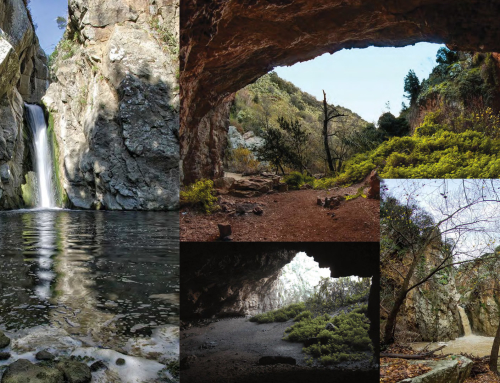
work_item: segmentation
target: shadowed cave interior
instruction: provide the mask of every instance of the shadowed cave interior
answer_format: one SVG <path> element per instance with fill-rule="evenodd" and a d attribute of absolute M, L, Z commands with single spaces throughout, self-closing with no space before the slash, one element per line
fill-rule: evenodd
<path fill-rule="evenodd" d="M 377 243 L 305 244 L 292 244 L 232 243 L 216 244 L 182 243 L 181 284 L 181 303 L 183 307 L 181 314 L 181 367 L 185 382 L 278 381 L 298 381 L 302 375 L 306 379 L 341 381 L 360 379 L 367 382 L 379 380 L 378 365 L 371 360 L 378 360 L 378 318 L 379 284 L 378 247 Z M 309 265 L 317 262 L 322 274 L 329 268 L 332 281 L 341 281 L 355 285 L 365 283 L 366 288 L 364 297 L 324 312 L 311 308 L 312 299 L 296 304 L 288 305 L 289 301 L 280 301 L 277 290 L 286 266 L 291 265 L 299 258 Z M 344 328 L 340 318 L 364 321 L 364 334 L 370 350 L 357 353 L 365 360 L 342 359 L 333 363 L 303 351 L 303 347 L 320 347 L 329 344 L 322 336 L 339 335 Z M 317 320 L 322 331 L 331 321 L 336 328 L 330 333 L 326 330 L 316 338 L 291 340 L 302 329 L 290 330 L 291 326 L 307 326 Z M 293 288 L 281 285 L 281 296 L 286 296 Z M 303 322 L 301 318 L 309 315 L 309 309 L 313 314 Z M 299 265 L 298 272 L 305 274 Z M 322 319 L 327 312 L 332 315 Z M 282 340 L 289 334 L 290 340 Z M 289 314 L 293 308 L 299 310 Z"/>

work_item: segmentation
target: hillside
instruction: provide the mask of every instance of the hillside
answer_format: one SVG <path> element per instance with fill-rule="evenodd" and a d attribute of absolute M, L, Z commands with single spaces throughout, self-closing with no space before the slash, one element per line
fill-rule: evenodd
<path fill-rule="evenodd" d="M 282 117 L 289 121 L 298 121 L 303 129 L 307 132 L 307 167 L 314 172 L 325 172 L 325 157 L 321 133 L 322 125 L 323 103 L 311 95 L 301 90 L 293 84 L 281 78 L 273 71 L 260 78 L 254 83 L 247 86 L 238 92 L 231 108 L 230 124 L 236 127 L 241 134 L 252 132 L 257 136 L 262 135 L 262 130 L 271 127 L 278 127 L 278 118 Z M 350 138 L 369 124 L 351 110 L 338 106 L 334 106 L 343 116 L 331 122 L 330 130 L 337 133 L 336 137 L 331 138 L 332 151 L 346 159 L 356 152 L 355 147 L 345 144 Z M 334 95 L 327 95 L 327 99 L 333 99 Z"/>
<path fill-rule="evenodd" d="M 499 114 L 500 84 L 498 77 L 498 55 L 493 53 L 480 53 L 454 52 L 443 49 L 438 52 L 436 66 L 429 77 L 421 82 L 414 76 L 410 89 L 405 88 L 411 101 L 410 107 L 402 111 L 400 118 L 405 118 L 410 124 L 412 133 L 408 136 L 394 137 L 382 143 L 376 148 L 356 156 L 347 163 L 343 174 L 336 178 L 329 180 L 327 184 L 350 183 L 360 180 L 372 169 L 377 168 L 382 178 L 500 178 L 500 118 Z M 408 84 L 409 75 L 405 80 Z"/>

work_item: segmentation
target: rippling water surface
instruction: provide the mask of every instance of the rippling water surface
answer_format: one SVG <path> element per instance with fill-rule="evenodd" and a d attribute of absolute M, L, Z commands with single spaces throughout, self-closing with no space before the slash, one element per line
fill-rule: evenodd
<path fill-rule="evenodd" d="M 91 212 L 56 210 L 50 211 L 26 210 L 0 213 L 0 329 L 13 333 L 40 326 L 48 326 L 52 329 L 60 329 L 88 345 L 121 349 L 131 337 L 150 337 L 157 328 L 166 325 L 178 325 L 179 309 L 179 260 L 178 213 L 150 212 Z"/>

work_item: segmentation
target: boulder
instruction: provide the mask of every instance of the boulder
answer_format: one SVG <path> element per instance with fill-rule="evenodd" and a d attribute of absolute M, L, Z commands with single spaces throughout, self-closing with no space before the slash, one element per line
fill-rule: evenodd
<path fill-rule="evenodd" d="M 288 185 L 284 183 L 279 183 L 278 188 L 277 186 L 278 192 L 287 192 L 288 190 Z"/>
<path fill-rule="evenodd" d="M 55 358 L 55 356 L 51 353 L 45 350 L 41 350 L 43 351 L 39 351 L 35 356 L 36 359 L 40 361 L 47 361 L 54 360 Z"/>
<path fill-rule="evenodd" d="M 0 361 L 6 360 L 10 359 L 11 355 L 9 352 L 0 352 Z"/>
<path fill-rule="evenodd" d="M 253 209 L 253 213 L 256 215 L 262 215 L 264 211 L 263 210 L 261 207 L 258 206 Z"/>
<path fill-rule="evenodd" d="M 259 359 L 258 364 L 261 365 L 268 365 L 283 364 L 296 365 L 296 361 L 295 359 L 291 357 L 277 356 L 264 356 Z"/>
<path fill-rule="evenodd" d="M 228 223 L 224 223 L 222 224 L 218 224 L 219 234 L 220 232 L 220 238 L 223 239 L 232 235 L 232 229 L 230 224 Z"/>
<path fill-rule="evenodd" d="M 10 338 L 8 338 L 1 330 L 0 333 L 0 349 L 4 348 L 8 346 L 9 346 L 10 342 Z"/>
<path fill-rule="evenodd" d="M 235 181 L 235 179 L 231 177 L 224 177 L 214 180 L 214 188 L 219 189 L 225 190 L 229 190 L 231 188 Z"/>
<path fill-rule="evenodd" d="M 422 363 L 432 368 L 432 370 L 422 375 L 416 377 L 403 380 L 399 383 L 463 383 L 470 375 L 472 368 L 473 362 L 469 359 L 462 356 L 457 356 L 453 359 L 449 360 L 437 360 L 439 361 L 418 360 L 413 363 Z"/>
<path fill-rule="evenodd" d="M 99 360 L 99 361 L 94 362 L 90 367 L 91 371 L 94 372 L 105 369 L 107 369 L 107 368 L 106 364 L 102 361 Z"/>
<path fill-rule="evenodd" d="M 64 375 L 62 371 L 56 368 L 51 368 L 43 366 L 39 366 L 32 363 L 25 359 L 20 359 L 8 366 L 3 375 L 0 383 L 65 383 Z M 89 380 L 86 382 L 90 382 L 90 378 Z"/>
<path fill-rule="evenodd" d="M 91 371 L 90 367 L 84 363 L 76 361 L 70 360 L 65 361 L 61 362 L 56 365 L 57 369 L 63 372 L 64 376 L 69 383 L 90 383 L 92 378 Z"/>

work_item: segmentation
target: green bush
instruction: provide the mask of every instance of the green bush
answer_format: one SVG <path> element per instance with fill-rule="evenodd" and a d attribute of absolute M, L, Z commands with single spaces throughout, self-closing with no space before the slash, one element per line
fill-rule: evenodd
<path fill-rule="evenodd" d="M 295 322 L 299 321 L 303 319 L 311 319 L 312 317 L 312 313 L 308 310 L 306 310 L 297 315 L 294 319 Z"/>
<path fill-rule="evenodd" d="M 327 365 L 349 360 L 359 360 L 367 358 L 366 351 L 373 351 L 372 343 L 368 333 L 369 326 L 366 322 L 366 316 L 358 311 L 355 310 L 347 314 L 342 314 L 332 317 L 327 314 L 322 315 L 312 319 L 306 316 L 285 331 L 288 335 L 283 339 L 295 342 L 304 342 L 311 338 L 319 338 L 320 342 L 303 348 L 303 351 L 311 356 L 319 359 L 322 364 Z M 324 329 L 328 323 L 333 323 L 337 328 L 333 331 Z"/>
<path fill-rule="evenodd" d="M 213 194 L 213 180 L 200 180 L 186 187 L 180 192 L 180 196 L 181 204 L 187 204 L 201 208 L 205 213 L 209 214 L 215 211 L 219 208 L 216 204 L 217 198 Z"/>
<path fill-rule="evenodd" d="M 283 178 L 285 181 L 291 189 L 298 189 L 305 184 L 309 184 L 309 185 L 313 186 L 315 182 L 315 178 L 299 172 L 293 172 Z"/>

